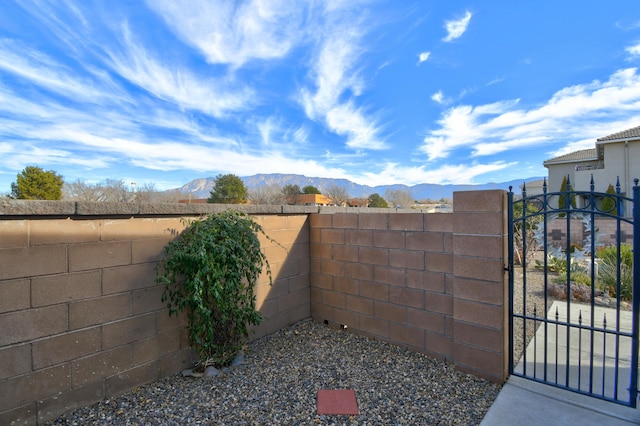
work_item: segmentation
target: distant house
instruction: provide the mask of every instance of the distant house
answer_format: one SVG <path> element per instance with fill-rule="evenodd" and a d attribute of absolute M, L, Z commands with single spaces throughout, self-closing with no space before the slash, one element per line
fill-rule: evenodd
<path fill-rule="evenodd" d="M 543 164 L 548 170 L 548 192 L 555 192 L 560 191 L 564 177 L 569 177 L 573 189 L 577 191 L 589 191 L 592 175 L 596 192 L 606 192 L 609 185 L 615 186 L 618 179 L 620 183 L 620 193 L 631 198 L 635 178 L 640 178 L 640 126 L 627 130 L 597 139 L 594 149 L 586 149 L 570 153 L 547 160 Z M 580 206 L 584 205 L 584 199 L 577 199 L 576 203 Z M 625 206 L 625 212 L 631 213 L 631 206 Z"/>
<path fill-rule="evenodd" d="M 347 205 L 350 207 L 368 207 L 369 203 L 369 202 L 368 198 L 354 198 L 347 200 Z"/>
<path fill-rule="evenodd" d="M 296 195 L 292 195 L 287 197 L 287 203 L 291 205 L 323 206 L 333 205 L 333 201 L 328 197 L 324 195 L 320 194 L 298 194 Z"/>
<path fill-rule="evenodd" d="M 541 194 L 544 192 L 544 186 L 545 180 L 541 180 L 537 180 L 528 182 L 524 184 L 519 185 L 520 190 L 521 194 L 526 187 L 526 192 L 527 196 L 531 196 Z"/>

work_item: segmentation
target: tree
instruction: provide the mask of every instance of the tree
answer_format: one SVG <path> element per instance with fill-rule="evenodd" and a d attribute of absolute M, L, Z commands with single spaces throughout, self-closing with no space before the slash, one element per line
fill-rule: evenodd
<path fill-rule="evenodd" d="M 299 195 L 302 193 L 299 186 L 296 184 L 286 184 L 282 189 L 282 193 L 286 202 L 290 204 L 297 204 L 299 199 Z"/>
<path fill-rule="evenodd" d="M 521 265 L 531 262 L 536 254 L 539 243 L 536 239 L 536 233 L 538 229 L 538 225 L 543 221 L 543 215 L 536 215 L 539 210 L 534 204 L 526 204 L 526 209 L 524 221 L 522 220 L 523 216 L 523 201 L 513 203 L 513 215 L 514 249 L 515 261 Z M 523 259 L 523 253 L 525 244 L 527 248 L 527 258 Z"/>
<path fill-rule="evenodd" d="M 223 175 L 219 174 L 215 179 L 214 185 L 214 189 L 207 201 L 210 203 L 227 204 L 241 204 L 246 202 L 248 197 L 248 191 L 242 180 L 237 176 L 233 174 L 229 174 Z"/>
<path fill-rule="evenodd" d="M 616 206 L 617 202 L 617 198 L 613 196 L 609 197 L 610 196 L 606 196 L 602 198 L 601 211 L 614 215 L 618 215 Z M 612 184 L 609 185 L 606 191 L 607 194 L 615 195 L 616 192 Z"/>
<path fill-rule="evenodd" d="M 302 188 L 302 192 L 305 194 L 321 194 L 321 192 L 314 186 L 309 185 Z"/>
<path fill-rule="evenodd" d="M 374 193 L 369 196 L 368 199 L 369 204 L 368 207 L 372 207 L 387 208 L 389 207 L 385 199 L 381 197 L 378 193 Z"/>
<path fill-rule="evenodd" d="M 301 194 L 302 192 L 297 184 L 286 184 L 282 189 L 282 193 L 286 196 L 295 196 Z"/>
<path fill-rule="evenodd" d="M 102 202 L 137 202 L 160 203 L 167 203 L 176 202 L 186 196 L 179 190 L 174 190 L 160 191 L 155 188 L 155 184 L 151 183 L 145 183 L 135 187 L 135 182 L 128 185 L 123 180 L 109 179 L 95 183 L 89 183 L 80 179 L 70 183 L 65 182 L 63 190 L 65 199 L 73 201 Z"/>
<path fill-rule="evenodd" d="M 278 205 L 284 203 L 284 196 L 281 188 L 277 183 L 272 185 L 263 185 L 250 190 L 249 191 L 249 199 L 253 204 L 274 205 Z"/>
<path fill-rule="evenodd" d="M 133 191 L 129 189 L 123 180 L 111 179 L 107 179 L 103 181 L 94 183 L 89 183 L 80 179 L 64 185 L 65 198 L 74 201 L 101 202 L 128 202 L 133 201 L 134 196 Z"/>
<path fill-rule="evenodd" d="M 332 185 L 325 190 L 325 195 L 330 198 L 333 203 L 338 206 L 344 205 L 350 197 L 346 188 L 336 185 Z"/>
<path fill-rule="evenodd" d="M 64 184 L 63 177 L 52 170 L 46 171 L 39 167 L 33 166 L 27 166 L 22 172 L 18 174 L 16 182 L 11 184 L 11 197 L 17 199 L 40 200 L 60 200 L 62 197 L 62 188 Z"/>
<path fill-rule="evenodd" d="M 415 202 L 414 198 L 410 190 L 395 189 L 387 189 L 385 192 L 385 200 L 390 203 L 392 207 L 401 208 L 410 208 Z"/>
<path fill-rule="evenodd" d="M 558 201 L 558 208 L 561 210 L 565 209 L 567 204 L 566 195 L 560 194 Z M 569 184 L 570 199 L 571 207 L 576 208 L 576 201 L 573 186 Z M 567 189 L 567 176 L 564 176 L 563 179 L 560 190 L 561 193 L 566 193 Z"/>

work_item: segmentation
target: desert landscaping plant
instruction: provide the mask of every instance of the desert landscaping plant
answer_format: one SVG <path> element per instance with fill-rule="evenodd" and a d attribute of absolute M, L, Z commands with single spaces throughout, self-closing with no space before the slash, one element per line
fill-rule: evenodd
<path fill-rule="evenodd" d="M 159 267 L 158 282 L 165 286 L 161 301 L 167 302 L 170 316 L 186 310 L 188 321 L 188 332 L 191 345 L 199 354 L 201 367 L 213 366 L 218 367 L 228 366 L 242 349 L 248 335 L 248 326 L 260 324 L 261 316 L 256 309 L 254 286 L 264 267 L 270 284 L 272 279 L 269 263 L 261 249 L 258 235 L 262 234 L 269 240 L 262 227 L 246 214 L 233 211 L 226 211 L 212 214 L 201 220 L 187 222 L 188 226 L 176 240 L 170 242 L 165 248 L 165 256 Z"/>
<path fill-rule="evenodd" d="M 536 239 L 536 233 L 540 224 L 543 220 L 543 215 L 535 215 L 539 210 L 536 206 L 529 204 L 526 205 L 526 211 L 523 222 L 523 202 L 513 203 L 514 233 L 514 254 L 516 263 L 522 265 L 529 264 L 535 255 L 540 243 Z M 523 253 L 523 245 L 527 246 L 526 259 Z"/>
<path fill-rule="evenodd" d="M 621 244 L 619 256 L 620 260 L 618 265 L 618 248 L 614 245 L 597 250 L 598 264 L 598 280 L 603 290 L 608 292 L 611 297 L 618 297 L 623 300 L 631 300 L 633 293 L 633 250 L 631 245 L 627 244 Z M 618 296 L 618 274 L 620 278 L 620 291 Z"/>

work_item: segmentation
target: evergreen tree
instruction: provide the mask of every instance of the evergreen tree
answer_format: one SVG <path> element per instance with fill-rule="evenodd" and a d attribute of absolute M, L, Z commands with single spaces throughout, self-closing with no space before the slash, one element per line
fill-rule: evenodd
<path fill-rule="evenodd" d="M 11 197 L 16 199 L 39 200 L 60 200 L 62 197 L 62 189 L 64 185 L 63 177 L 52 170 L 46 171 L 39 167 L 33 166 L 27 166 L 22 172 L 18 174 L 16 182 L 11 184 Z"/>
<path fill-rule="evenodd" d="M 211 196 L 207 199 L 208 203 L 229 204 L 241 204 L 246 202 L 248 197 L 248 191 L 242 180 L 237 176 L 233 174 L 220 175 L 215 178 L 214 186 L 214 190 L 210 192 Z"/>
<path fill-rule="evenodd" d="M 617 215 L 616 197 L 609 197 L 605 196 L 602 200 L 601 209 L 604 212 L 609 213 L 613 215 Z M 616 192 L 612 184 L 609 185 L 606 191 L 607 194 L 615 195 Z"/>
<path fill-rule="evenodd" d="M 302 193 L 307 194 L 321 194 L 321 192 L 314 186 L 309 185 L 302 188 Z"/>
<path fill-rule="evenodd" d="M 368 203 L 369 203 L 368 207 L 372 207 L 387 208 L 389 207 L 387 203 L 384 198 L 382 198 L 379 194 L 376 193 L 372 194 L 368 197 Z"/>
<path fill-rule="evenodd" d="M 562 210 L 567 208 L 566 191 L 567 193 L 567 176 L 564 175 L 560 190 L 561 194 L 559 195 L 558 204 L 558 209 Z M 569 187 L 571 208 L 576 208 L 576 201 L 573 187 L 571 184 Z"/>

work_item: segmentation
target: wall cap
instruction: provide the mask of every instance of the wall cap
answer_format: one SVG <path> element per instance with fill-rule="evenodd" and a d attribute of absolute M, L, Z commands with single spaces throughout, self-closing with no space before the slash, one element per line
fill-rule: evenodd
<path fill-rule="evenodd" d="M 38 216 L 46 217 L 75 216 L 83 217 L 98 216 L 163 216 L 204 215 L 233 209 L 249 214 L 309 214 L 318 213 L 318 206 L 264 205 L 214 204 L 160 203 L 90 202 L 56 200 L 58 201 L 1 199 L 0 204 L 0 217 L 7 218 L 13 216 L 25 217 Z"/>

